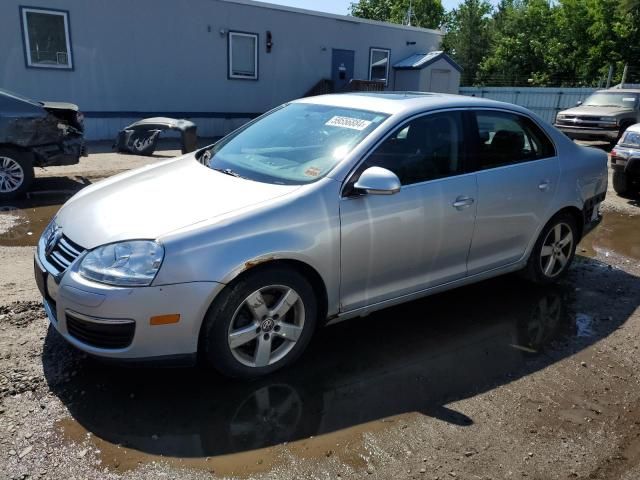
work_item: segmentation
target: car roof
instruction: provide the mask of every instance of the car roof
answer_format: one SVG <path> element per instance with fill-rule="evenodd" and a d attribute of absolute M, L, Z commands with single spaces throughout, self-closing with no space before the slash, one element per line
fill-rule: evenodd
<path fill-rule="evenodd" d="M 302 98 L 294 101 L 298 103 L 306 103 L 351 108 L 385 113 L 390 115 L 415 113 L 423 111 L 445 108 L 483 107 L 490 108 L 501 108 L 519 112 L 530 113 L 523 108 L 512 104 L 477 97 L 429 92 L 364 92 L 337 94 L 331 94 Z"/>
<path fill-rule="evenodd" d="M 637 124 L 632 125 L 627 128 L 627 131 L 640 132 L 640 123 L 635 123 Z"/>

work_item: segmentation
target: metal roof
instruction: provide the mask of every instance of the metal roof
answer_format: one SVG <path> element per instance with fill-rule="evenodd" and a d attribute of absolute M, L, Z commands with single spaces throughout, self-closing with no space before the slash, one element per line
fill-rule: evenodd
<path fill-rule="evenodd" d="M 461 72 L 462 68 L 445 53 L 442 51 L 433 51 L 428 53 L 416 53 L 394 64 L 392 68 L 399 69 L 422 69 L 441 59 L 447 61 L 452 67 Z"/>
<path fill-rule="evenodd" d="M 269 3 L 264 0 L 214 0 L 230 3 L 268 9 L 314 16 L 328 18 L 340 21 L 356 24 L 368 24 L 391 28 L 417 32 L 436 34 L 443 37 L 443 31 L 439 30 L 398 24 L 389 22 L 365 19 L 349 15 L 340 15 L 302 8 L 292 7 L 276 4 Z"/>

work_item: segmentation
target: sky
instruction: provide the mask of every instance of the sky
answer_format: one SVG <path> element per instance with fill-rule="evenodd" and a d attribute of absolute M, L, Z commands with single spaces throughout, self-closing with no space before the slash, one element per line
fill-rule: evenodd
<path fill-rule="evenodd" d="M 349 6 L 351 2 L 356 0 L 264 0 L 270 3 L 308 9 L 343 15 L 347 15 L 349 12 Z M 446 10 L 451 10 L 461 3 L 461 0 L 441 0 Z M 493 1 L 491 2 L 495 4 L 497 2 Z"/>

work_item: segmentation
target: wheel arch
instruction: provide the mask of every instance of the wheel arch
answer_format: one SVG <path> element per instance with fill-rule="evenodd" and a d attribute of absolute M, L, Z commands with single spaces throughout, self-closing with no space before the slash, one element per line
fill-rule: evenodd
<path fill-rule="evenodd" d="M 582 210 L 575 206 L 566 206 L 555 213 L 551 216 L 547 222 L 548 223 L 554 218 L 560 214 L 567 213 L 574 217 L 578 231 L 578 238 L 576 244 L 581 240 L 584 230 L 584 214 Z"/>
<path fill-rule="evenodd" d="M 226 289 L 231 287 L 236 283 L 246 277 L 266 269 L 280 267 L 293 269 L 304 276 L 310 283 L 318 301 L 318 326 L 326 325 L 328 308 L 328 294 L 326 285 L 320 273 L 313 267 L 307 263 L 300 260 L 285 258 L 278 258 L 245 263 L 245 269 L 238 273 L 226 283 L 224 288 L 211 301 L 205 312 L 200 325 L 198 336 L 198 355 L 200 355 L 202 350 L 201 344 L 204 330 L 205 319 L 214 303 L 220 294 Z"/>

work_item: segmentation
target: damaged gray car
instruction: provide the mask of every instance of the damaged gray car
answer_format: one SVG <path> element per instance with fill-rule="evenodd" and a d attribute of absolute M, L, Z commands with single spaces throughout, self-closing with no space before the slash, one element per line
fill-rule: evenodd
<path fill-rule="evenodd" d="M 80 156 L 86 156 L 84 137 L 83 115 L 74 104 L 62 102 L 35 101 L 12 92 L 0 89 L 0 202 L 17 197 L 29 190 L 34 178 L 34 167 L 42 167 L 56 165 L 69 165 L 78 163 Z"/>

